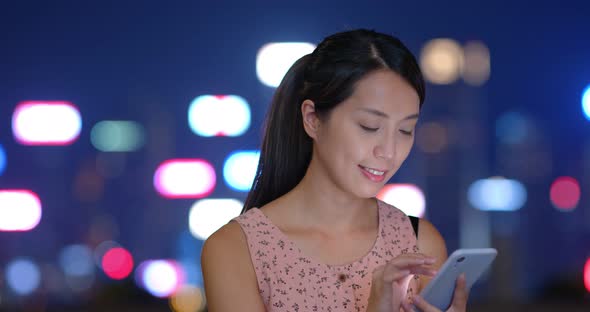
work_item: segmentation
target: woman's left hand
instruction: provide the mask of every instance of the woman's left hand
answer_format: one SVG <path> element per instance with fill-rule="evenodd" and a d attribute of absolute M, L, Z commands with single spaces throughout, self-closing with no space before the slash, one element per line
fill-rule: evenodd
<path fill-rule="evenodd" d="M 464 274 L 462 274 L 457 278 L 456 286 L 454 291 L 453 300 L 449 309 L 445 312 L 462 312 L 466 311 L 467 302 L 469 294 L 469 292 L 466 287 L 466 283 Z M 441 310 L 433 306 L 420 297 L 418 296 L 414 296 L 413 301 L 413 305 L 420 309 L 421 311 L 426 312 L 441 312 Z M 408 301 L 404 301 L 402 304 L 403 311 L 410 312 L 414 311 L 411 305 Z"/>

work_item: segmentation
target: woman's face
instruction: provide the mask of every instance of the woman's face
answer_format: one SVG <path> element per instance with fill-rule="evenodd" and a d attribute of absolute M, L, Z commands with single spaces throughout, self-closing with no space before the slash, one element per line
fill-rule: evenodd
<path fill-rule="evenodd" d="M 415 128 L 419 112 L 419 97 L 416 91 L 398 74 L 388 70 L 380 70 L 370 74 L 358 82 L 352 95 L 346 100 L 335 107 L 324 121 L 318 121 L 317 133 L 314 139 L 314 155 L 330 177 L 341 189 L 366 198 L 375 196 L 382 187 L 396 172 L 407 157 L 413 145 Z"/>

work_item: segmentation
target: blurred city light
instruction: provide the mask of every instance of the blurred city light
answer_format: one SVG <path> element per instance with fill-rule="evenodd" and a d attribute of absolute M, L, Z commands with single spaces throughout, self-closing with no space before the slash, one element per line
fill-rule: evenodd
<path fill-rule="evenodd" d="M 212 234 L 235 217 L 239 215 L 243 207 L 243 203 L 238 200 L 226 198 L 228 199 L 205 199 L 197 201 L 191 208 L 189 214 L 189 227 L 192 234 L 197 238 L 203 240 L 207 239 Z"/>
<path fill-rule="evenodd" d="M 12 126 L 13 134 L 17 142 L 24 145 L 68 145 L 73 143 L 78 137 L 81 131 L 82 126 L 82 122 L 80 114 L 78 110 L 73 104 L 63 101 L 27 101 L 19 103 L 14 112 L 12 120 Z"/>
<path fill-rule="evenodd" d="M 583 272 L 584 284 L 587 291 L 590 292 L 590 258 L 588 258 L 584 266 Z"/>
<path fill-rule="evenodd" d="M 420 56 L 420 63 L 425 79 L 434 84 L 451 84 L 457 80 L 462 70 L 464 62 L 464 53 L 462 48 L 455 40 L 444 38 L 432 39 L 423 46 Z"/>
<path fill-rule="evenodd" d="M 514 211 L 523 207 L 527 199 L 527 192 L 523 184 L 519 181 L 507 179 L 499 177 L 494 177 L 492 178 L 482 179 L 474 182 L 469 186 L 468 193 L 468 199 L 471 205 L 478 210 L 487 211 Z"/>
<path fill-rule="evenodd" d="M 582 98 L 581 100 L 582 104 L 582 108 L 586 119 L 590 120 L 590 85 L 588 85 L 584 90 L 582 94 Z"/>
<path fill-rule="evenodd" d="M 18 295 L 25 296 L 32 293 L 40 286 L 41 278 L 41 273 L 39 267 L 32 260 L 24 258 L 19 258 L 8 263 L 6 270 L 6 280 L 9 287 Z"/>
<path fill-rule="evenodd" d="M 506 112 L 499 117 L 496 122 L 496 136 L 502 143 L 507 144 L 520 144 L 524 142 L 531 134 L 533 126 L 530 120 L 522 114 L 517 112 Z"/>
<path fill-rule="evenodd" d="M 254 180 L 260 156 L 260 151 L 235 151 L 226 160 L 224 165 L 223 172 L 224 178 L 228 186 L 229 186 L 235 190 L 245 192 L 250 190 Z"/>
<path fill-rule="evenodd" d="M 423 152 L 431 154 L 439 153 L 445 149 L 449 144 L 449 135 L 447 127 L 437 122 L 425 122 L 416 132 L 416 144 Z"/>
<path fill-rule="evenodd" d="M 96 123 L 90 133 L 92 145 L 98 150 L 104 152 L 130 152 L 135 151 L 141 148 L 145 142 L 144 128 L 136 122 L 132 121 L 124 121 L 107 120 Z"/>
<path fill-rule="evenodd" d="M 465 44 L 463 49 L 464 51 L 464 63 L 462 75 L 465 82 L 474 86 L 481 86 L 489 79 L 490 73 L 490 53 L 488 47 L 483 42 L 477 41 L 470 41 Z"/>
<path fill-rule="evenodd" d="M 174 159 L 163 162 L 157 169 L 154 176 L 154 186 L 158 193 L 167 198 L 199 198 L 208 196 L 213 190 L 216 184 L 216 175 L 213 166 L 207 161 L 200 159 Z"/>
<path fill-rule="evenodd" d="M 134 264 L 133 258 L 130 252 L 125 249 L 120 247 L 116 247 L 111 249 L 106 252 L 102 258 L 102 268 L 105 274 L 112 279 L 119 280 L 126 278 L 132 272 Z"/>
<path fill-rule="evenodd" d="M 424 193 L 418 186 L 411 184 L 387 184 L 377 193 L 377 198 L 401 210 L 408 215 L 418 217 L 422 217 L 425 215 L 426 203 Z"/>
<path fill-rule="evenodd" d="M 298 59 L 305 55 L 312 53 L 315 48 L 314 44 L 303 42 L 282 42 L 277 43 L 269 43 L 262 46 L 258 52 L 256 62 L 256 72 L 259 80 L 264 84 L 271 87 L 276 87 L 278 86 L 289 69 Z"/>
<path fill-rule="evenodd" d="M 197 312 L 203 310 L 205 306 L 205 298 L 204 293 L 202 289 L 193 285 L 185 284 L 180 287 L 170 298 L 170 306 L 172 311 L 177 312 Z"/>
<path fill-rule="evenodd" d="M 0 175 L 1 177 L 6 168 L 7 163 L 7 159 L 6 152 L 1 144 L 0 145 Z"/>
<path fill-rule="evenodd" d="M 569 211 L 575 209 L 580 199 L 581 194 L 581 190 L 578 182 L 575 178 L 571 177 L 559 177 L 551 184 L 550 191 L 550 199 L 554 207 L 562 211 Z"/>
<path fill-rule="evenodd" d="M 117 242 L 109 240 L 107 240 L 98 244 L 95 248 L 93 253 L 93 257 L 95 262 L 95 265 L 101 269 L 103 268 L 102 266 L 103 256 L 110 250 L 114 248 L 121 247 Z M 104 222 L 101 220 L 99 220 L 99 222 Z"/>
<path fill-rule="evenodd" d="M 75 276 L 79 277 L 82 276 L 91 275 L 94 270 L 94 266 L 92 250 L 88 246 L 79 244 L 65 246 L 61 251 L 59 255 L 59 263 L 62 269 L 66 276 Z"/>
<path fill-rule="evenodd" d="M 178 290 L 185 280 L 185 275 L 181 266 L 176 261 L 166 260 L 149 260 L 141 263 L 136 271 L 136 279 L 144 289 L 148 291 L 153 296 L 162 298 L 170 296 Z"/>
<path fill-rule="evenodd" d="M 28 231 L 36 227 L 40 222 L 42 215 L 42 207 L 40 199 L 36 194 L 29 190 L 0 190 L 0 231 Z"/>
<path fill-rule="evenodd" d="M 246 100 L 240 96 L 232 95 L 220 95 L 216 96 L 210 95 L 203 95 L 198 97 L 190 104 L 188 112 L 188 122 L 191 129 L 197 135 L 206 137 L 219 136 L 228 136 L 235 137 L 244 134 L 250 126 L 251 122 L 251 115 L 250 108 Z"/>

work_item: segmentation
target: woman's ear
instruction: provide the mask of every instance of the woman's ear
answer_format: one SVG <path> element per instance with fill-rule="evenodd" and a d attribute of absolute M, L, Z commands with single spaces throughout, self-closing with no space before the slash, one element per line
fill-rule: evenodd
<path fill-rule="evenodd" d="M 317 139 L 320 122 L 315 107 L 315 103 L 308 99 L 303 101 L 301 105 L 301 111 L 303 122 L 303 126 L 306 133 L 313 139 Z"/>

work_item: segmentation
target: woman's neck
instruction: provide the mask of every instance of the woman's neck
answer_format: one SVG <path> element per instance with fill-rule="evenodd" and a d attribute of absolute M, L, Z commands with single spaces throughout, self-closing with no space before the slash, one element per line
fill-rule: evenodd
<path fill-rule="evenodd" d="M 307 225 L 311 228 L 324 229 L 330 232 L 347 232 L 354 231 L 360 228 L 375 227 L 377 220 L 377 204 L 374 198 L 360 198 L 342 189 L 330 179 L 328 175 L 312 163 L 300 183 L 281 199 L 289 211 L 285 211 L 291 221 Z"/>

